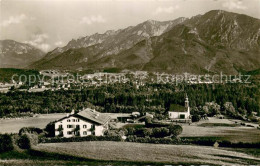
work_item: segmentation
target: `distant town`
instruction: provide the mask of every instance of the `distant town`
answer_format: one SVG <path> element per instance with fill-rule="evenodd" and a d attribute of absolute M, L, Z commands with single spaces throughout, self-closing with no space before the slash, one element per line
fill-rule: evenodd
<path fill-rule="evenodd" d="M 15 89 L 20 91 L 37 92 L 41 92 L 47 90 L 53 91 L 63 89 L 63 90 L 76 89 L 81 89 L 85 87 L 94 86 L 99 86 L 107 84 L 122 83 L 124 84 L 132 82 L 137 88 L 143 86 L 147 83 L 152 83 L 177 85 L 182 83 L 191 84 L 211 84 L 240 83 L 244 83 L 249 84 L 251 80 L 250 79 L 251 75 L 226 75 L 222 73 L 211 75 L 207 74 L 203 75 L 199 75 L 187 73 L 181 74 L 173 74 L 154 72 L 140 71 L 136 71 L 124 70 L 118 73 L 100 72 L 93 73 L 89 74 L 85 74 L 73 73 L 69 71 L 49 70 L 41 70 L 38 75 L 19 75 L 15 74 L 11 77 L 9 82 L 0 82 L 0 92 L 5 93 L 11 90 Z"/>

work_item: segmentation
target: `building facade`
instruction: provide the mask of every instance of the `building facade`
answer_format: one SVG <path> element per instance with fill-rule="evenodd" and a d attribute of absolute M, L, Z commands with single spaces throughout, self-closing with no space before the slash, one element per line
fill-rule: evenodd
<path fill-rule="evenodd" d="M 55 136 L 66 137 L 80 136 L 81 137 L 90 135 L 101 136 L 105 133 L 103 132 L 108 129 L 108 124 L 110 120 L 110 117 L 106 115 L 100 113 L 94 110 L 88 108 L 78 113 L 73 113 L 55 122 Z"/>

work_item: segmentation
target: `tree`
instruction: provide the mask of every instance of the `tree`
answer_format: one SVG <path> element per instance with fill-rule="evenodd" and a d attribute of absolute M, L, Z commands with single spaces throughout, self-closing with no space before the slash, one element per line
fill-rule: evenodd
<path fill-rule="evenodd" d="M 220 105 L 216 104 L 218 103 L 212 102 L 206 102 L 204 106 L 203 107 L 204 112 L 209 115 L 212 116 L 218 114 L 220 114 Z"/>
<path fill-rule="evenodd" d="M 52 122 L 51 122 L 47 124 L 44 130 L 48 133 L 45 135 L 48 137 L 54 137 L 55 135 L 55 124 Z"/>
<path fill-rule="evenodd" d="M 224 109 L 226 114 L 232 116 L 233 117 L 237 115 L 235 114 L 237 114 L 235 109 L 232 103 L 230 102 L 226 102 L 224 105 Z"/>
<path fill-rule="evenodd" d="M 192 114 L 192 122 L 198 122 L 200 120 L 200 116 L 198 114 L 194 114 L 193 116 Z"/>
<path fill-rule="evenodd" d="M 176 137 L 181 134 L 183 130 L 182 126 L 178 125 L 174 125 L 173 124 L 169 125 L 168 129 L 169 127 L 169 131 L 170 135 L 174 136 L 175 137 Z"/>
<path fill-rule="evenodd" d="M 13 143 L 12 136 L 7 134 L 0 134 L 0 152 L 5 152 L 10 151 L 14 149 Z"/>
<path fill-rule="evenodd" d="M 30 149 L 31 147 L 30 139 L 29 139 L 28 135 L 24 134 L 21 136 L 20 135 L 20 139 L 19 137 L 17 144 L 18 142 L 18 146 L 22 149 Z"/>

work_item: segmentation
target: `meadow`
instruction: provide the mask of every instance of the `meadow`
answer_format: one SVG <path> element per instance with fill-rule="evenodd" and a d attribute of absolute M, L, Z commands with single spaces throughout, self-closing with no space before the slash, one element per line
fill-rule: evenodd
<path fill-rule="evenodd" d="M 258 157 L 240 152 L 235 152 L 230 150 L 218 148 L 201 146 L 185 145 L 175 145 L 153 144 L 122 142 L 101 141 L 97 142 L 93 141 L 94 142 L 81 142 L 59 143 L 50 143 L 40 144 L 35 147 L 34 146 L 34 150 L 51 153 L 65 154 L 77 157 L 81 157 L 94 160 L 113 161 L 145 162 L 155 162 L 173 164 L 185 163 L 188 164 L 202 164 L 225 165 L 237 165 L 260 164 L 260 160 Z"/>
<path fill-rule="evenodd" d="M 53 114 L 39 114 L 34 117 L 22 118 L 4 119 L 0 119 L 0 133 L 18 133 L 21 128 L 24 127 L 30 127 L 45 128 L 45 127 L 49 122 L 54 121 L 63 117 L 66 116 L 66 113 L 57 113 Z"/>
<path fill-rule="evenodd" d="M 260 130 L 255 128 L 256 127 L 250 127 L 239 125 L 242 121 L 238 120 L 230 119 L 225 119 L 209 118 L 209 120 L 201 120 L 201 121 L 197 123 L 193 123 L 190 125 L 183 125 L 183 131 L 181 135 L 179 136 L 184 137 L 219 137 L 223 139 L 221 140 L 225 140 L 236 143 L 240 142 L 244 142 L 253 143 L 260 142 Z M 253 126 L 255 124 L 251 123 L 247 123 Z"/>

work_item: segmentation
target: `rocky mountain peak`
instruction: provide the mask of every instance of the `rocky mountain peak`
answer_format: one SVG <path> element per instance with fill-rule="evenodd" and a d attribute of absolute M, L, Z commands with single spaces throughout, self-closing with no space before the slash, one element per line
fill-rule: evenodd
<path fill-rule="evenodd" d="M 260 20 L 242 14 L 238 14 L 219 10 L 214 10 L 201 15 L 194 16 L 189 19 L 183 17 L 170 21 L 162 21 L 148 20 L 135 26 L 131 26 L 117 31 L 111 30 L 107 31 L 103 34 L 96 34 L 73 40 L 65 47 L 56 49 L 51 56 L 40 61 L 34 65 L 38 68 L 63 68 L 67 69 L 88 68 L 106 68 L 113 67 L 127 69 L 155 71 L 170 72 L 188 72 L 193 73 L 223 71 L 223 72 L 236 73 L 239 69 L 248 70 L 260 68 L 259 64 L 260 40 Z M 74 50 L 73 52 L 68 50 Z"/>
<path fill-rule="evenodd" d="M 19 68 L 24 67 L 31 63 L 36 61 L 42 58 L 42 57 L 45 53 L 42 51 L 28 44 L 17 42 L 13 40 L 0 40 L 0 67 L 14 67 Z M 17 67 L 16 64 L 19 64 Z"/>

